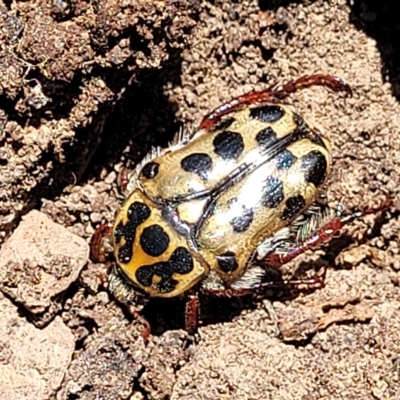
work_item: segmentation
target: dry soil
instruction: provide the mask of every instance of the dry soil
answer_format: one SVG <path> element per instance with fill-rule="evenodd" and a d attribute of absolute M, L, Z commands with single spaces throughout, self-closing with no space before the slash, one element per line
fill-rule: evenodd
<path fill-rule="evenodd" d="M 396 9 L 387 2 L 353 0 L 305 1 L 274 0 L 244 1 L 149 0 L 48 0 L 4 1 L 0 1 L 0 244 L 0 316 L 0 398 L 8 400 L 143 399 L 264 399 L 400 399 L 399 199 L 400 137 L 399 28 Z M 154 330 L 146 347 L 140 337 L 141 325 L 109 297 L 97 277 L 104 267 L 88 260 L 88 243 L 99 221 L 111 221 L 118 206 L 117 175 L 121 167 L 133 168 L 153 145 L 166 146 L 185 121 L 198 121 L 202 115 L 236 95 L 315 72 L 338 75 L 353 87 L 352 98 L 318 87 L 301 91 L 292 97 L 293 104 L 332 141 L 335 169 L 328 193 L 332 207 L 341 202 L 348 210 L 381 203 L 385 190 L 395 198 L 393 208 L 379 216 L 370 215 L 355 222 L 326 248 L 306 255 L 287 269 L 307 265 L 317 269 L 321 262 L 329 260 L 325 288 L 285 298 L 273 292 L 251 299 L 204 299 L 199 334 L 193 340 L 183 331 L 183 304 L 180 300 L 152 301 L 144 311 Z"/>

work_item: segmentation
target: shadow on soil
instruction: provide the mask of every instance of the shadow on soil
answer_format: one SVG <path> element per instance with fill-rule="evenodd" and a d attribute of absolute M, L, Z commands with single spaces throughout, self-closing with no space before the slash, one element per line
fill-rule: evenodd
<path fill-rule="evenodd" d="M 34 168 L 51 162 L 53 166 L 49 175 L 45 177 L 28 193 L 23 194 L 28 198 L 27 205 L 21 212 L 21 217 L 33 208 L 39 208 L 42 198 L 52 200 L 59 196 L 68 185 L 79 183 L 83 184 L 90 178 L 98 178 L 103 168 L 110 170 L 125 156 L 125 166 L 135 164 L 155 145 L 165 146 L 179 129 L 179 123 L 175 118 L 177 106 L 169 101 L 163 91 L 166 84 L 179 85 L 181 72 L 181 50 L 172 48 L 168 59 L 160 70 L 146 69 L 131 71 L 127 66 L 117 70 L 98 67 L 93 67 L 92 76 L 100 76 L 113 93 L 120 93 L 115 100 L 99 104 L 90 124 L 82 128 L 77 128 L 74 139 L 62 145 L 63 162 L 54 158 L 54 146 L 44 151 Z M 82 75 L 75 78 L 67 88 L 53 82 L 47 92 L 59 90 L 64 97 L 62 101 L 55 99 L 56 107 L 50 111 L 56 119 L 67 118 L 75 99 L 79 96 L 84 79 Z M 34 125 L 40 121 L 42 113 L 49 110 L 40 110 L 40 114 L 32 116 L 22 124 Z M 27 117 L 16 115 L 11 117 L 20 120 Z M 39 81 L 44 81 L 42 76 Z"/>
<path fill-rule="evenodd" d="M 384 81 L 390 82 L 393 95 L 400 101 L 400 43 L 399 39 L 400 31 L 399 15 L 396 1 L 358 0 L 346 0 L 351 9 L 350 18 L 350 22 L 358 29 L 362 31 L 375 40 L 382 59 L 381 72 Z M 316 0 L 258 0 L 258 4 L 261 11 L 265 11 L 269 10 L 276 11 L 281 7 L 285 8 L 292 4 L 309 3 Z"/>
<path fill-rule="evenodd" d="M 261 11 L 266 11 L 271 10 L 275 12 L 281 7 L 284 8 L 288 7 L 291 4 L 298 4 L 303 2 L 305 0 L 258 0 L 258 5 Z"/>
<path fill-rule="evenodd" d="M 229 298 L 212 296 L 200 293 L 200 318 L 199 326 L 204 326 L 227 322 L 231 322 L 245 310 L 253 310 L 261 307 L 263 298 L 273 301 L 286 301 L 293 300 L 301 294 L 311 293 L 319 289 L 313 285 L 302 284 L 301 287 L 285 284 L 280 273 L 276 270 L 269 281 L 274 282 L 273 286 L 246 296 Z M 142 313 L 149 322 L 152 328 L 152 334 L 161 335 L 168 330 L 185 329 L 184 319 L 185 299 L 179 299 L 152 299 L 144 309 Z M 343 235 L 329 242 L 325 248 L 326 254 L 313 262 L 302 262 L 298 267 L 294 279 L 321 277 L 321 272 L 327 268 L 344 269 L 355 267 L 346 265 L 336 265 L 335 260 L 340 253 L 355 243 L 351 236 Z M 372 230 L 379 229 L 384 222 L 384 218 L 379 218 Z M 370 240 L 370 236 L 366 236 L 359 244 Z"/>
<path fill-rule="evenodd" d="M 400 25 L 398 15 L 397 2 L 391 1 L 361 0 L 349 0 L 348 3 L 351 8 L 350 21 L 358 29 L 363 31 L 369 36 L 375 40 L 382 59 L 381 71 L 384 81 L 390 81 L 393 95 L 399 100 L 400 98 L 400 43 L 399 39 L 400 29 Z"/>

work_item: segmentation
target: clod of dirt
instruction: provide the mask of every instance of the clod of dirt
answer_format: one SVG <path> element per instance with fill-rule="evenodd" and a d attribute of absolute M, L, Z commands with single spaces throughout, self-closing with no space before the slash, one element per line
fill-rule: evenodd
<path fill-rule="evenodd" d="M 100 328 L 87 342 L 83 351 L 79 352 L 71 364 L 65 377 L 63 387 L 57 394 L 57 399 L 63 400 L 71 396 L 80 396 L 74 398 L 95 399 L 101 398 L 108 399 L 127 399 L 135 392 L 133 388 L 142 368 L 142 364 L 148 357 L 142 340 L 139 336 L 137 328 L 134 324 L 130 324 L 120 318 L 114 318 L 106 325 Z"/>
<path fill-rule="evenodd" d="M 182 340 L 186 333 L 180 334 L 178 330 L 174 332 L 168 332 L 159 338 L 154 338 L 148 347 L 149 355 L 143 362 L 144 367 L 144 371 L 139 381 L 141 388 L 148 394 L 150 398 L 160 400 L 169 398 L 173 393 L 177 372 L 186 365 L 191 354 L 191 349 L 184 349 L 184 343 Z"/>
<path fill-rule="evenodd" d="M 349 321 L 353 321 L 364 322 L 369 320 L 373 317 L 374 313 L 369 302 L 362 302 L 360 298 L 356 296 L 345 295 L 341 297 L 336 297 L 324 303 L 318 304 L 292 307 L 288 307 L 279 315 L 279 329 L 283 339 L 287 341 L 298 341 L 305 340 L 313 334 L 324 329 L 334 323 Z"/>
<path fill-rule="evenodd" d="M 53 322 L 43 329 L 38 329 L 19 316 L 16 307 L 0 293 L 1 322 L 0 327 L 0 398 L 6 400 L 49 399 L 60 386 L 71 359 L 75 344 L 74 338 L 71 332 L 63 323 L 59 317 L 55 318 Z"/>
<path fill-rule="evenodd" d="M 25 216 L 18 227 L 0 250 L 0 289 L 11 297 L 17 302 L 22 304 L 32 313 L 39 314 L 49 310 L 51 306 L 55 307 L 55 297 L 63 293 L 78 277 L 81 270 L 87 262 L 89 255 L 89 247 L 85 240 L 71 233 L 60 225 L 56 224 L 43 213 L 34 210 Z"/>

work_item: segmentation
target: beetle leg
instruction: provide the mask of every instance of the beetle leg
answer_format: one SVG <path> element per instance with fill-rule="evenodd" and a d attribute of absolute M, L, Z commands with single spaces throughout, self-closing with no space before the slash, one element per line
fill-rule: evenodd
<path fill-rule="evenodd" d="M 352 91 L 349 85 L 342 80 L 338 77 L 331 75 L 316 74 L 312 75 L 307 75 L 291 81 L 285 84 L 281 85 L 275 85 L 269 88 L 268 89 L 273 97 L 278 99 L 283 100 L 293 93 L 301 89 L 307 88 L 313 86 L 326 86 L 330 88 L 335 91 L 344 91 L 348 95 L 352 95 Z"/>
<path fill-rule="evenodd" d="M 260 286 L 256 286 L 258 287 L 250 288 L 234 289 L 230 288 L 223 290 L 208 288 L 203 288 L 202 291 L 203 291 L 207 294 L 209 294 L 216 297 L 227 297 L 225 298 L 239 297 L 254 294 Z M 276 285 L 276 281 L 274 284 Z"/>
<path fill-rule="evenodd" d="M 112 251 L 111 242 L 111 238 L 112 226 L 107 223 L 103 223 L 98 226 L 93 235 L 90 242 L 90 259 L 95 263 L 100 263 L 105 265 L 105 271 L 97 271 L 96 274 L 104 288 L 107 288 L 109 281 L 108 276 L 113 264 L 108 256 Z"/>
<path fill-rule="evenodd" d="M 128 310 L 132 317 L 143 325 L 143 329 L 141 333 L 142 338 L 143 338 L 145 343 L 147 343 L 149 336 L 151 332 L 151 328 L 150 324 L 145 317 L 144 317 L 138 313 L 134 306 L 130 305 L 129 307 L 128 305 Z"/>
<path fill-rule="evenodd" d="M 117 178 L 117 186 L 119 191 L 121 195 L 125 196 L 129 193 L 126 193 L 128 184 L 129 184 L 129 173 L 131 172 L 128 168 L 124 167 L 121 167 L 118 173 Z"/>
<path fill-rule="evenodd" d="M 107 254 L 110 252 L 107 250 L 111 249 L 111 236 L 112 226 L 107 223 L 101 223 L 96 229 L 91 239 L 90 244 L 90 257 L 94 262 L 99 263 L 105 263 L 107 260 Z"/>
<path fill-rule="evenodd" d="M 214 290 L 211 288 L 201 289 L 206 293 L 210 294 L 216 297 L 226 297 L 228 298 L 245 296 L 254 294 L 256 292 L 263 289 L 273 288 L 277 289 L 289 286 L 298 286 L 303 285 L 310 289 L 312 288 L 317 289 L 322 288 L 324 284 L 326 272 L 326 268 L 322 268 L 321 272 L 309 278 L 289 279 L 285 280 L 281 279 L 274 280 L 255 283 L 253 287 L 237 289 L 230 288 L 223 290 Z"/>
<path fill-rule="evenodd" d="M 314 74 L 315 75 L 304 76 L 282 85 L 275 85 L 261 91 L 255 91 L 239 96 L 232 100 L 220 106 L 204 117 L 200 124 L 200 129 L 210 129 L 221 120 L 223 116 L 236 111 L 242 108 L 246 105 L 252 104 L 273 103 L 284 103 L 286 98 L 291 94 L 301 89 L 316 85 L 329 87 L 335 91 L 343 91 L 351 95 L 352 92 L 350 86 L 338 77 L 330 75 Z"/>
<path fill-rule="evenodd" d="M 223 116 L 236 111 L 242 108 L 246 105 L 254 103 L 283 103 L 280 99 L 273 96 L 270 89 L 267 89 L 262 91 L 253 91 L 238 97 L 220 106 L 204 117 L 200 124 L 199 129 L 205 129 L 207 130 L 212 129 L 213 126 L 221 120 Z"/>
<path fill-rule="evenodd" d="M 358 211 L 346 216 L 336 215 L 328 221 L 312 230 L 307 237 L 296 240 L 294 247 L 284 252 L 279 252 L 279 246 L 264 258 L 264 262 L 268 265 L 278 267 L 290 261 L 310 249 L 312 249 L 333 238 L 334 236 L 342 227 L 358 218 L 368 214 L 375 214 L 384 211 L 391 207 L 392 201 L 388 196 L 384 203 L 376 207 L 368 208 L 362 211 Z"/>
<path fill-rule="evenodd" d="M 200 304 L 199 299 L 197 293 L 189 293 L 185 306 L 185 328 L 188 333 L 192 336 L 197 330 L 198 322 L 199 308 Z"/>

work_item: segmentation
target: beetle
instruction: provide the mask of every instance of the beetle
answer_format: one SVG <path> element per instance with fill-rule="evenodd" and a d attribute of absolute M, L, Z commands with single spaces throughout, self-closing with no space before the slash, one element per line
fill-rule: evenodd
<path fill-rule="evenodd" d="M 139 313 L 148 299 L 153 297 L 168 298 L 183 296 L 187 297 L 185 327 L 190 334 L 196 331 L 199 300 L 197 295 L 200 291 L 218 296 L 243 296 L 275 284 L 266 280 L 266 271 L 271 268 L 278 268 L 306 251 L 316 247 L 329 240 L 346 224 L 366 214 L 382 211 L 390 205 L 389 199 L 385 204 L 344 216 L 341 211 L 329 208 L 324 197 L 327 179 L 331 172 L 332 160 L 330 143 L 317 128 L 300 116 L 288 102 L 289 95 L 303 88 L 319 85 L 351 95 L 350 86 L 339 78 L 331 75 L 314 74 L 260 91 L 250 92 L 220 106 L 204 117 L 198 127 L 188 127 L 181 131 L 167 149 L 154 148 L 137 167 L 122 179 L 127 195 L 112 225 L 104 224 L 97 229 L 91 241 L 92 260 L 104 262 L 107 248 L 112 251 L 114 260 L 107 281 L 108 289 L 118 301 L 127 304 L 132 314 L 146 325 L 143 334 L 146 338 L 151 330 L 149 324 Z M 322 279 L 315 279 L 312 283 L 323 286 Z"/>

